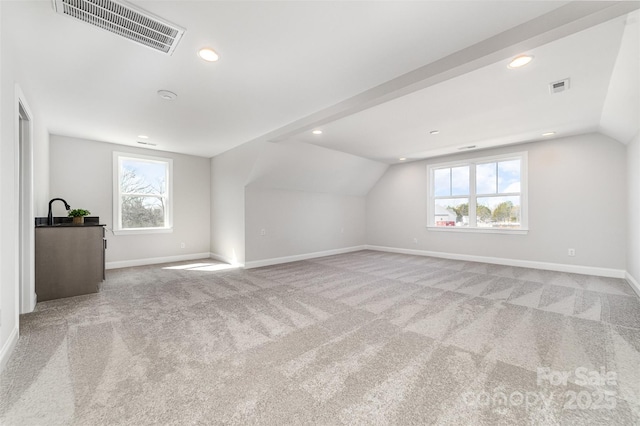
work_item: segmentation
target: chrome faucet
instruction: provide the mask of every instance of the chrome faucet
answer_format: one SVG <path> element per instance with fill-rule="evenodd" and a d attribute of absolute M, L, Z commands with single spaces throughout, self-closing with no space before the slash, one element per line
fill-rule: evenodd
<path fill-rule="evenodd" d="M 72 208 L 70 206 L 64 199 L 60 198 L 55 198 L 50 200 L 48 208 L 48 225 L 53 225 L 52 204 L 54 201 L 58 200 L 63 202 L 67 211 L 68 211 Z"/>

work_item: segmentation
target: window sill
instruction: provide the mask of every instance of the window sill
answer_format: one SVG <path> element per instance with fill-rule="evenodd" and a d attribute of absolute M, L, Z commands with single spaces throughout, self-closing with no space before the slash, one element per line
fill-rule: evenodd
<path fill-rule="evenodd" d="M 113 230 L 113 234 L 117 236 L 120 235 L 137 235 L 150 234 L 169 233 L 173 233 L 173 228 L 148 228 L 142 229 L 129 229 Z"/>
<path fill-rule="evenodd" d="M 445 227 L 427 226 L 427 231 L 448 232 L 475 233 L 496 234 L 521 235 L 525 235 L 528 234 L 528 229 L 523 228 L 517 229 L 483 228 L 477 228 L 455 227 Z"/>

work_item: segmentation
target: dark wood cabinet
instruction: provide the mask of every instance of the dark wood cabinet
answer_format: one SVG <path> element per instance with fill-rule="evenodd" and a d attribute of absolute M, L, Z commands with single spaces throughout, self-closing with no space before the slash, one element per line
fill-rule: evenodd
<path fill-rule="evenodd" d="M 38 302 L 49 300 L 99 292 L 105 274 L 105 243 L 103 226 L 44 226 L 35 228 L 35 288 Z"/>

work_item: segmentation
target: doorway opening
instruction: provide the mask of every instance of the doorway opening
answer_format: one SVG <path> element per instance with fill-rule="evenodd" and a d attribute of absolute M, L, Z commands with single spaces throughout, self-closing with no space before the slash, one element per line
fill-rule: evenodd
<path fill-rule="evenodd" d="M 18 165 L 17 175 L 18 183 L 18 265 L 19 299 L 20 313 L 32 312 L 36 305 L 35 284 L 35 240 L 33 198 L 33 133 L 32 116 L 23 95 L 18 87 L 16 87 L 17 129 L 17 147 Z"/>

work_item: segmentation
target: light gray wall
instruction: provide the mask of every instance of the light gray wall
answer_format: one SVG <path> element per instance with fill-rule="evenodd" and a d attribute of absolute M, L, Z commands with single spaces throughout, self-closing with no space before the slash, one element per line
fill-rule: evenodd
<path fill-rule="evenodd" d="M 245 260 L 245 200 L 244 189 L 255 162 L 265 145 L 264 143 L 250 143 L 228 151 L 211 159 L 211 224 L 210 247 L 211 253 L 219 259 L 232 263 L 244 264 Z"/>
<path fill-rule="evenodd" d="M 15 243 L 11 237 L 11 210 L 3 208 L 0 212 L 0 357 L 0 371 L 3 368 L 10 354 L 10 337 L 18 329 L 18 305 L 16 298 L 18 288 L 14 271 L 15 259 L 11 258 L 10 253 L 15 250 Z M 2 17 L 2 2 L 0 2 L 0 199 L 13 201 L 13 190 L 11 185 L 13 177 L 13 170 L 9 160 L 13 154 L 11 133 L 13 113 L 10 113 L 12 106 L 8 74 L 6 52 L 4 48 L 5 39 L 2 35 L 1 27 Z"/>
<path fill-rule="evenodd" d="M 365 231 L 365 197 L 359 196 L 275 189 L 247 187 L 245 192 L 246 200 L 246 262 L 346 248 L 364 245 L 366 240 Z"/>
<path fill-rule="evenodd" d="M 627 254 L 627 271 L 632 278 L 636 283 L 640 283 L 640 134 L 637 134 L 627 146 L 627 179 L 628 219 Z"/>
<path fill-rule="evenodd" d="M 618 269 L 625 270 L 626 216 L 626 150 L 623 144 L 600 134 L 589 134 L 478 152 L 468 153 L 392 166 L 367 196 L 367 244 L 407 249 L 552 263 Z M 450 233 L 426 230 L 427 164 L 527 150 L 529 157 L 529 234 L 525 235 Z M 567 256 L 568 247 L 576 250 L 576 257 Z"/>
<path fill-rule="evenodd" d="M 93 216 L 100 216 L 101 222 L 107 224 L 107 237 L 108 241 L 107 262 L 122 262 L 193 255 L 202 253 L 208 256 L 209 250 L 210 220 L 210 160 L 205 158 L 60 136 L 52 135 L 50 149 L 51 196 L 64 198 L 73 208 L 84 208 L 90 210 Z M 113 197 L 113 151 L 150 155 L 173 159 L 173 232 L 136 235 L 113 235 L 113 213 L 112 209 Z M 61 203 L 55 203 L 55 216 L 67 215 Z M 184 250 L 179 246 L 184 242 Z"/>
<path fill-rule="evenodd" d="M 639 86 L 640 64 L 640 51 L 638 47 L 638 40 L 640 39 L 638 19 L 640 19 L 640 12 L 636 10 L 627 19 L 615 63 L 611 75 L 605 101 L 602 110 L 600 123 L 598 131 L 619 141 L 626 144 L 638 133 L 640 126 L 640 90 Z"/>
<path fill-rule="evenodd" d="M 37 108 L 37 94 L 33 92 L 31 82 L 25 80 L 26 76 L 19 62 L 15 60 L 14 50 L 17 44 L 15 40 L 5 36 L 2 31 L 2 21 L 9 16 L 2 12 L 4 2 L 0 2 L 0 197 L 3 207 L 0 211 L 0 369 L 9 354 L 10 339 L 17 334 L 19 323 L 19 235 L 19 169 L 18 165 L 19 147 L 16 138 L 16 84 L 20 87 L 30 110 L 33 128 L 32 138 L 34 151 L 33 162 L 33 205 L 35 215 L 41 214 L 48 195 L 48 134 Z"/>
<path fill-rule="evenodd" d="M 388 165 L 367 159 L 309 144 L 297 143 L 278 144 L 268 143 L 258 158 L 250 176 L 245 192 L 245 228 L 246 262 L 249 266 L 252 262 L 357 247 L 365 244 L 366 194 L 387 169 Z"/>
<path fill-rule="evenodd" d="M 246 184 L 261 187 L 293 190 L 297 191 L 365 196 L 371 188 L 388 168 L 386 164 L 353 155 L 314 145 L 303 143 L 267 143 L 257 159 Z"/>
<path fill-rule="evenodd" d="M 343 248 L 364 244 L 365 203 L 364 196 L 389 166 L 381 163 L 309 144 L 256 142 L 233 149 L 212 159 L 212 230 L 211 241 L 212 253 L 220 258 L 241 263 Z M 260 235 L 261 228 L 267 230 L 267 236 Z"/>

